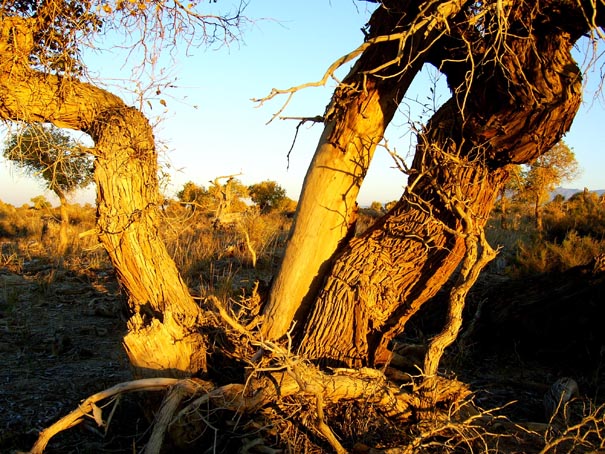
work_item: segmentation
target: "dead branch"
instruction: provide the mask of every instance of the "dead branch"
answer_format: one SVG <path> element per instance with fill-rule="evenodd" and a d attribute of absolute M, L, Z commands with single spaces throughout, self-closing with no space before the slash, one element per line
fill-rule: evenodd
<path fill-rule="evenodd" d="M 325 421 L 325 417 L 323 409 L 324 407 L 323 401 L 321 393 L 317 393 L 316 398 L 316 407 L 318 418 L 317 427 L 322 434 L 328 441 L 332 447 L 333 447 L 337 454 L 347 454 L 347 452 L 342 445 L 338 440 L 331 429 Z"/>
<path fill-rule="evenodd" d="M 130 392 L 145 391 L 160 391 L 170 387 L 180 382 L 180 380 L 171 378 L 150 378 L 121 383 L 93 395 L 89 397 L 80 404 L 77 409 L 68 414 L 40 433 L 38 439 L 30 451 L 31 454 L 42 454 L 50 439 L 57 434 L 74 426 L 83 421 L 85 417 L 93 418 L 98 423 L 102 423 L 100 408 L 95 404 L 98 402 L 114 396 Z"/>
<path fill-rule="evenodd" d="M 371 70 L 370 74 L 374 75 L 392 66 L 400 64 L 405 55 L 406 43 L 417 34 L 429 35 L 435 29 L 448 30 L 448 19 L 460 11 L 465 3 L 463 0 L 450 0 L 436 6 L 437 2 L 430 1 L 424 6 L 423 11 L 417 15 L 417 19 L 406 30 L 402 32 L 378 36 L 368 39 L 355 49 L 335 60 L 324 73 L 323 77 L 317 81 L 305 83 L 285 89 L 279 89 L 273 88 L 269 94 L 262 98 L 252 98 L 253 102 L 257 103 L 258 108 L 266 102 L 280 95 L 287 94 L 287 99 L 267 123 L 271 122 L 276 118 L 280 116 L 287 106 L 295 93 L 307 88 L 325 86 L 328 80 L 334 77 L 335 72 L 344 65 L 360 56 L 370 47 L 378 44 L 398 41 L 398 53 L 393 59 Z M 419 56 L 411 58 L 399 72 L 403 72 L 413 64 Z M 422 52 L 428 51 L 429 45 Z"/>
<path fill-rule="evenodd" d="M 307 122 L 320 123 L 325 121 L 324 117 L 319 115 L 314 117 L 280 117 L 281 120 L 292 120 L 290 119 L 298 120 L 299 122 L 296 127 L 294 137 L 291 144 L 290 148 L 287 153 L 286 158 L 287 156 L 287 169 L 289 169 L 290 160 L 290 156 L 296 142 L 300 127 Z"/>
<path fill-rule="evenodd" d="M 424 371 L 426 377 L 436 376 L 438 366 L 445 349 L 454 342 L 462 325 L 462 314 L 468 293 L 476 281 L 481 271 L 497 254 L 488 243 L 482 230 L 478 238 L 474 235 L 465 237 L 466 250 L 458 280 L 450 292 L 449 299 L 449 307 L 446 325 L 442 332 L 431 341 L 425 358 Z M 479 253 L 479 243 L 482 247 Z"/>

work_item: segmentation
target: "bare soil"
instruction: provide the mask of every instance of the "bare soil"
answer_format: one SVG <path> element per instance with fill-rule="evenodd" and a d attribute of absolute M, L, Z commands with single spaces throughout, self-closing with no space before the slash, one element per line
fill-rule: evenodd
<path fill-rule="evenodd" d="M 81 400 L 93 393 L 130 378 L 127 359 L 120 343 L 125 331 L 125 322 L 121 319 L 124 299 L 111 268 L 95 268 L 79 262 L 79 268 L 48 263 L 41 244 L 31 242 L 21 257 L 15 257 L 14 245 L 4 243 L 0 273 L 0 453 L 29 449 L 37 437 L 38 432 L 75 408 Z M 83 444 L 74 434 L 66 434 L 50 444 L 48 452 L 100 452 L 100 447 L 108 442 Z M 70 437 L 74 449 L 67 449 L 68 441 L 65 437 Z M 94 424 L 88 428 L 102 432 L 102 428 L 94 429 Z"/>

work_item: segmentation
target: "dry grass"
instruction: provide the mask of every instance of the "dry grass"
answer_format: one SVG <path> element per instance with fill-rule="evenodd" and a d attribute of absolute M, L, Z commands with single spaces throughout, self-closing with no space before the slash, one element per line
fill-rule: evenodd
<path fill-rule="evenodd" d="M 253 289 L 266 289 L 281 258 L 290 226 L 291 220 L 279 213 L 260 214 L 257 210 L 250 209 L 236 224 L 214 228 L 210 214 L 192 212 L 179 206 L 173 206 L 165 214 L 161 232 L 164 237 L 166 245 L 185 281 L 194 294 L 201 295 L 211 294 L 226 302 L 230 298 L 238 299 L 252 294 Z"/>
<path fill-rule="evenodd" d="M 216 229 L 212 224 L 210 215 L 185 209 L 176 203 L 164 211 L 160 232 L 170 253 L 190 288 L 196 291 L 207 290 L 217 292 L 222 296 L 239 292 L 242 287 L 241 282 L 235 282 L 234 274 L 243 273 L 249 283 L 243 286 L 251 288 L 256 280 L 260 279 L 268 282 L 281 256 L 291 221 L 279 213 L 262 214 L 252 209 L 236 224 Z M 60 220 L 57 208 L 36 210 L 28 206 L 16 208 L 0 201 L 0 239 L 6 240 L 0 256 L 0 263 L 16 265 L 18 261 L 44 258 L 48 263 L 77 268 L 82 266 L 100 268 L 110 265 L 106 253 L 98 242 L 95 231 L 95 207 L 89 206 L 69 205 L 70 224 L 68 228 L 69 245 L 67 255 L 61 260 L 58 254 Z"/>
<path fill-rule="evenodd" d="M 522 203 L 516 203 L 511 206 L 503 219 L 499 212 L 493 216 L 485 230 L 490 244 L 502 246 L 502 250 L 497 259 L 487 268 L 490 272 L 507 273 L 514 277 L 519 278 L 530 275 L 565 271 L 574 267 L 587 264 L 597 255 L 605 252 L 605 232 L 603 228 L 605 217 L 605 203 L 582 204 L 583 197 L 573 197 L 565 204 L 553 202 L 544 208 L 544 232 L 536 231 L 532 208 Z"/>

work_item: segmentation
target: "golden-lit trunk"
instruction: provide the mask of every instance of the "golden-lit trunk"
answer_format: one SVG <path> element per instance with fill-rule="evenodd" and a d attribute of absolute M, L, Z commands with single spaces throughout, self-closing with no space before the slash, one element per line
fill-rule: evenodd
<path fill-rule="evenodd" d="M 281 266 L 274 281 L 264 313 L 263 336 L 272 339 L 282 337 L 295 321 L 300 326 L 305 319 L 321 286 L 324 277 L 331 267 L 331 260 L 338 247 L 353 236 L 357 210 L 356 199 L 377 145 L 382 139 L 386 128 L 393 117 L 407 89 L 425 62 L 419 49 L 431 44 L 436 32 L 419 30 L 417 40 L 409 39 L 403 51 L 404 59 L 397 63 L 400 42 L 396 41 L 373 45 L 366 50 L 335 92 L 324 119 L 324 130 L 305 178 L 289 240 Z M 418 12 L 419 3 L 406 0 L 397 2 L 388 1 L 378 8 L 370 20 L 370 39 L 407 29 L 415 18 L 414 13 Z M 384 63 L 385 68 L 374 75 L 368 74 Z"/>
<path fill-rule="evenodd" d="M 371 86 L 365 93 L 351 93 L 351 109 L 356 115 L 331 120 L 326 125 L 303 185 L 294 223 L 281 267 L 273 284 L 263 326 L 263 334 L 268 338 L 279 338 L 289 329 L 293 320 L 303 318 L 321 282 L 322 275 L 330 265 L 329 261 L 341 241 L 353 232 L 357 213 L 356 206 L 357 196 L 377 144 L 381 139 L 390 118 L 386 118 L 380 107 L 380 90 Z M 395 113 L 395 104 L 388 115 Z"/>
<path fill-rule="evenodd" d="M 169 376 L 189 375 L 205 368 L 205 343 L 197 328 L 201 315 L 158 233 L 159 220 L 158 216 L 161 199 L 158 188 L 157 171 L 157 158 L 152 131 L 145 117 L 136 109 L 123 106 L 98 116 L 90 130 L 96 145 L 95 180 L 97 187 L 97 208 L 99 236 L 115 267 L 120 281 L 128 291 L 132 316 L 128 323 L 129 332 L 123 342 L 137 376 L 147 377 L 156 375 Z"/>
<path fill-rule="evenodd" d="M 535 225 L 536 231 L 541 235 L 543 231 L 543 224 L 542 207 L 540 201 L 541 198 L 539 193 L 536 192 L 534 202 L 534 211 Z"/>
<path fill-rule="evenodd" d="M 158 234 L 158 212 L 160 199 L 157 178 L 157 157 L 151 128 L 144 116 L 133 108 L 125 106 L 121 99 L 108 92 L 88 84 L 34 71 L 12 58 L 11 46 L 0 47 L 0 118 L 11 121 L 38 122 L 51 122 L 57 126 L 79 130 L 90 134 L 95 142 L 95 177 L 97 185 L 98 219 L 99 237 L 116 269 L 120 282 L 128 294 L 132 313 L 124 343 L 137 377 L 164 376 L 187 376 L 206 368 L 205 341 L 197 330 L 202 312 L 193 300 Z"/>

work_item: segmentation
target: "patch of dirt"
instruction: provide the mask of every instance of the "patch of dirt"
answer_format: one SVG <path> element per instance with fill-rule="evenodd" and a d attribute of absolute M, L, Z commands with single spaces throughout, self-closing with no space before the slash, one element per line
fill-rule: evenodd
<path fill-rule="evenodd" d="M 40 431 L 75 408 L 81 400 L 98 391 L 131 378 L 126 356 L 120 343 L 126 330 L 122 315 L 124 297 L 120 292 L 113 270 L 107 267 L 97 268 L 85 264 L 56 266 L 41 258 L 44 251 L 35 252 L 42 246 L 38 243 L 30 243 L 27 260 L 7 260 L 11 255 L 3 253 L 11 246 L 4 243 L 2 256 L 4 263 L 0 262 L 0 424 L 0 453 L 30 449 Z M 100 448 L 109 441 L 98 436 L 97 443 L 87 446 L 77 442 L 73 451 L 62 450 L 53 440 L 47 452 L 101 452 Z"/>

